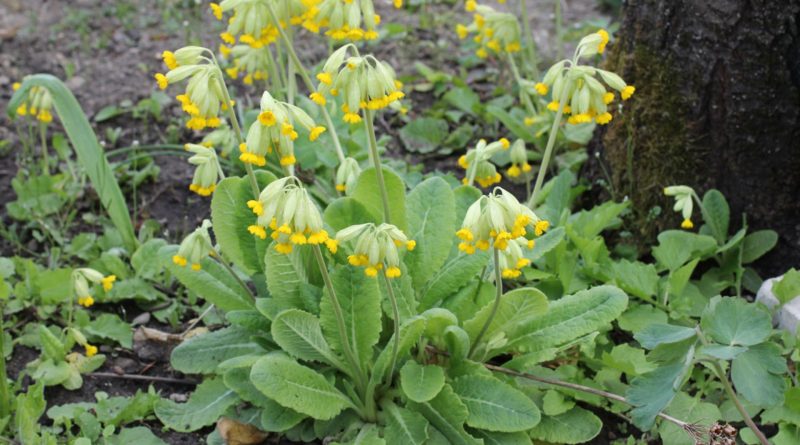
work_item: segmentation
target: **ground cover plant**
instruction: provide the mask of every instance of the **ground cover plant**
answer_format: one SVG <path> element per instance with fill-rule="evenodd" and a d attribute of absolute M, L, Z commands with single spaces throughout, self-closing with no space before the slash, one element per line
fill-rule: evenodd
<path fill-rule="evenodd" d="M 150 73 L 154 90 L 140 101 L 105 106 L 89 119 L 68 86 L 54 75 L 29 73 L 13 84 L 6 109 L 16 133 L 12 146 L 20 163 L 1 228 L 5 246 L 0 261 L 0 436 L 5 443 L 37 444 L 150 443 L 527 444 L 542 443 L 791 444 L 800 442 L 796 332 L 774 324 L 800 292 L 800 275 L 792 268 L 771 284 L 775 302 L 768 306 L 751 298 L 764 284 L 754 264 L 778 244 L 776 231 L 750 229 L 746 214 L 737 219 L 721 191 L 668 183 L 658 190 L 674 211 L 652 208 L 650 220 L 671 221 L 651 244 L 638 247 L 628 224 L 635 216 L 631 204 L 604 174 L 589 178 L 587 146 L 596 132 L 628 116 L 643 90 L 605 64 L 617 25 L 566 24 L 556 1 L 552 56 L 534 42 L 529 5 L 469 1 L 454 3 L 417 2 L 225 0 L 218 3 L 161 5 L 164 24 L 197 21 L 185 43 L 161 48 L 159 72 Z M 200 220 L 181 231 L 140 215 L 148 187 L 162 180 L 159 158 L 177 159 L 189 183 L 179 184 Z M 431 29 L 443 32 L 463 55 L 456 73 L 416 59 L 401 68 L 381 47 Z M 107 126 L 99 139 L 97 125 L 125 118 L 161 135 L 151 143 L 116 146 L 124 130 Z M 447 158 L 449 169 L 425 163 Z"/>

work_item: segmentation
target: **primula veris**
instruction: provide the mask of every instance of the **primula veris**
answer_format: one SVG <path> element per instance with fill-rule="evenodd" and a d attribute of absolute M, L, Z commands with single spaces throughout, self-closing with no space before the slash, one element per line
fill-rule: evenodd
<path fill-rule="evenodd" d="M 238 148 L 238 140 L 236 134 L 231 127 L 223 122 L 221 126 L 208 133 L 205 134 L 200 144 L 207 147 L 213 147 L 219 150 L 219 157 L 226 158 L 234 149 Z"/>
<path fill-rule="evenodd" d="M 510 152 L 511 166 L 506 171 L 507 176 L 510 178 L 515 179 L 530 172 L 532 168 L 528 162 L 527 152 L 524 141 L 521 139 L 517 139 L 512 145 Z"/>
<path fill-rule="evenodd" d="M 205 219 L 199 227 L 187 236 L 184 239 L 179 246 L 177 253 L 172 257 L 172 261 L 177 265 L 183 267 L 189 267 L 194 271 L 198 271 L 202 269 L 201 261 L 208 256 L 214 254 L 214 248 L 209 233 L 211 226 L 211 221 Z"/>
<path fill-rule="evenodd" d="M 541 236 L 549 227 L 549 223 L 541 219 L 526 206 L 522 204 L 510 193 L 498 187 L 490 194 L 480 198 L 468 208 L 461 228 L 455 234 L 460 239 L 459 250 L 472 255 L 477 250 L 497 249 L 500 255 L 502 276 L 506 278 L 515 278 L 519 276 L 522 268 L 530 263 L 524 260 L 522 249 L 532 249 L 535 241 L 526 237 L 529 229 L 533 229 L 533 236 Z"/>
<path fill-rule="evenodd" d="M 42 87 L 34 86 L 27 91 L 27 96 L 19 106 L 15 110 L 16 115 L 21 116 L 29 116 L 37 120 L 43 124 L 49 124 L 53 120 L 52 111 L 53 105 L 52 98 L 48 90 Z M 15 82 L 12 86 L 12 90 L 17 91 L 21 86 L 20 82 Z"/>
<path fill-rule="evenodd" d="M 341 243 L 354 240 L 353 253 L 348 256 L 348 261 L 352 266 L 364 267 L 364 273 L 370 277 L 376 277 L 379 271 L 384 270 L 387 278 L 397 278 L 401 276 L 399 248 L 404 248 L 412 251 L 416 245 L 415 241 L 410 239 L 398 228 L 391 224 L 383 223 L 379 225 L 367 223 L 347 227 L 338 232 L 336 238 Z"/>
<path fill-rule="evenodd" d="M 675 202 L 673 210 L 682 214 L 683 220 L 681 224 L 682 229 L 692 229 L 694 225 L 691 219 L 693 211 L 693 197 L 696 195 L 694 191 L 691 187 L 680 185 L 665 187 L 664 190 L 664 194 L 675 198 Z"/>
<path fill-rule="evenodd" d="M 268 0 L 279 22 L 278 24 L 274 23 L 267 4 L 265 0 L 224 0 L 218 3 L 210 3 L 210 10 L 217 20 L 224 20 L 226 14 L 230 14 L 225 32 L 222 33 L 221 37 L 225 43 L 234 44 L 238 41 L 245 44 L 260 45 L 267 45 L 277 40 L 278 35 L 277 26 L 301 26 L 313 32 L 319 32 L 318 16 L 320 0 L 292 0 L 280 1 Z"/>
<path fill-rule="evenodd" d="M 380 61 L 371 55 L 363 56 L 349 56 L 348 51 L 358 52 L 353 45 L 348 44 L 333 52 L 324 65 L 322 71 L 315 77 L 319 80 L 318 89 L 309 96 L 314 102 L 320 105 L 325 105 L 330 97 L 341 96 L 345 122 L 352 123 L 361 122 L 360 109 L 377 110 L 388 107 L 393 103 L 404 97 L 404 93 L 400 89 L 403 85 L 395 79 L 395 72 L 387 63 Z"/>
<path fill-rule="evenodd" d="M 91 268 L 79 268 L 72 271 L 71 279 L 74 295 L 78 304 L 86 307 L 90 307 L 96 302 L 92 295 L 89 287 L 90 283 L 101 285 L 104 291 L 108 292 L 112 290 L 113 284 L 116 280 L 116 275 L 111 275 L 105 276 L 100 272 Z"/>
<path fill-rule="evenodd" d="M 348 41 L 375 40 L 378 36 L 377 27 L 380 22 L 380 16 L 376 14 L 372 0 L 322 0 L 319 5 L 317 14 L 314 21 L 321 28 L 327 28 L 325 34 L 335 41 L 350 40 Z M 395 7 L 400 7 L 395 1 Z"/>
<path fill-rule="evenodd" d="M 580 59 L 603 53 L 609 40 L 609 34 L 602 29 L 583 38 L 579 43 L 573 59 L 557 62 L 547 71 L 542 81 L 537 83 L 526 83 L 522 88 L 531 89 L 542 96 L 551 93 L 552 100 L 547 104 L 547 110 L 556 111 L 560 108 L 559 98 L 566 97 L 567 99 L 562 108 L 564 114 L 569 115 L 567 121 L 570 125 L 594 122 L 600 125 L 608 124 L 613 117 L 608 106 L 616 99 L 613 91 L 608 91 L 606 87 L 618 92 L 623 101 L 629 99 L 635 91 L 635 87 L 629 85 L 618 75 L 612 72 L 587 65 L 579 64 Z"/>
<path fill-rule="evenodd" d="M 204 145 L 192 144 L 186 144 L 185 149 L 194 154 L 187 161 L 196 167 L 189 189 L 201 196 L 210 196 L 215 189 L 219 176 L 221 170 L 215 149 Z"/>
<path fill-rule="evenodd" d="M 520 27 L 517 18 L 512 14 L 499 12 L 488 6 L 478 4 L 468 1 L 466 5 L 468 12 L 473 12 L 473 22 L 469 25 L 458 24 L 455 29 L 459 39 L 465 39 L 471 34 L 475 34 L 473 39 L 479 46 L 475 54 L 484 59 L 491 53 L 499 54 L 508 53 L 515 53 L 521 51 L 520 36 Z"/>
<path fill-rule="evenodd" d="M 359 164 L 354 158 L 348 157 L 339 165 L 336 173 L 335 186 L 336 190 L 349 195 L 354 189 L 361 171 Z"/>
<path fill-rule="evenodd" d="M 314 141 L 325 131 L 325 127 L 316 125 L 307 113 L 298 107 L 285 102 L 278 101 L 265 91 L 262 96 L 260 103 L 260 112 L 257 119 L 249 128 L 246 139 L 246 144 L 240 147 L 240 161 L 258 166 L 264 166 L 266 162 L 266 155 L 276 151 L 281 166 L 288 166 L 297 163 L 294 154 L 294 142 L 298 135 L 295 126 L 304 127 L 309 133 L 309 140 Z"/>
<path fill-rule="evenodd" d="M 481 139 L 476 146 L 458 159 L 458 165 L 467 171 L 466 175 L 463 179 L 463 184 L 471 184 L 471 179 L 477 182 L 483 188 L 487 188 L 501 181 L 502 177 L 497 171 L 495 166 L 489 161 L 495 154 L 510 148 L 510 143 L 505 137 L 499 140 L 488 144 L 485 140 Z"/>
<path fill-rule="evenodd" d="M 317 207 L 299 180 L 293 176 L 288 176 L 281 179 L 274 181 L 262 190 L 257 199 L 248 201 L 247 206 L 256 216 L 256 222 L 247 227 L 247 231 L 257 237 L 263 239 L 267 239 L 267 228 L 271 231 L 271 236 L 275 250 L 281 253 L 287 254 L 292 252 L 294 246 L 309 244 L 315 245 L 324 244 L 333 253 L 337 252 L 338 243 L 329 237 L 328 233 L 324 228 L 321 215 Z"/>

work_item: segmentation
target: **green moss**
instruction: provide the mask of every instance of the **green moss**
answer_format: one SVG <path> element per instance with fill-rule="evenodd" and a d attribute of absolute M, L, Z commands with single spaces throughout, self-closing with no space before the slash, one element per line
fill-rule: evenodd
<path fill-rule="evenodd" d="M 614 188 L 618 195 L 626 195 L 632 202 L 632 215 L 629 228 L 635 235 L 640 246 L 652 241 L 659 231 L 674 224 L 677 220 L 671 212 L 672 203 L 663 196 L 662 190 L 665 186 L 690 181 L 699 166 L 695 164 L 702 156 L 689 146 L 687 123 L 687 100 L 681 93 L 682 82 L 676 69 L 665 59 L 647 48 L 639 46 L 631 53 L 616 52 L 610 59 L 609 69 L 622 74 L 625 79 L 637 88 L 633 97 L 624 103 L 623 111 L 617 114 L 602 138 L 606 161 L 610 168 Z M 653 219 L 651 209 L 660 205 L 663 211 L 659 218 Z"/>

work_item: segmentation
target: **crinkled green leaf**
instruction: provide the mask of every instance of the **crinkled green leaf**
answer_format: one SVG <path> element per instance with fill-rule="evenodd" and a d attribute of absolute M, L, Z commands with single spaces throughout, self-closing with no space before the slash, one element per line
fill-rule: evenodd
<path fill-rule="evenodd" d="M 742 263 L 747 264 L 755 261 L 774 248 L 778 240 L 778 234 L 772 230 L 760 230 L 748 234 L 744 239 L 742 247 Z"/>
<path fill-rule="evenodd" d="M 524 431 L 535 427 L 540 419 L 539 409 L 528 396 L 511 386 L 495 378 L 477 375 L 465 375 L 455 380 L 452 385 L 454 391 L 466 406 L 469 413 L 466 423 L 472 427 L 491 431 L 506 432 Z"/>
<path fill-rule="evenodd" d="M 556 444 L 576 444 L 588 442 L 599 434 L 603 425 L 601 420 L 591 412 L 579 407 L 575 407 L 570 410 L 557 416 L 544 416 L 536 427 L 531 430 L 530 434 L 533 439 Z"/>
<path fill-rule="evenodd" d="M 701 210 L 702 209 L 705 225 L 710 233 L 717 241 L 720 245 L 724 243 L 727 237 L 728 233 L 730 217 L 730 210 L 727 202 L 722 193 L 715 189 L 711 189 L 706 192 L 703 198 Z"/>
<path fill-rule="evenodd" d="M 692 328 L 661 323 L 657 323 L 649 326 L 634 335 L 634 338 L 644 347 L 648 349 L 653 349 L 657 346 L 664 343 L 673 343 L 685 340 L 696 335 L 696 331 Z"/>
<path fill-rule="evenodd" d="M 482 441 L 473 437 L 464 430 L 464 423 L 469 416 L 469 412 L 466 406 L 455 393 L 450 385 L 445 385 L 436 397 L 428 402 L 421 403 L 409 402 L 409 409 L 418 412 L 423 415 L 438 432 L 445 436 L 452 445 L 473 445 L 482 444 Z"/>
<path fill-rule="evenodd" d="M 365 223 L 379 223 L 380 221 L 371 213 L 367 209 L 361 202 L 351 197 L 342 197 L 336 199 L 329 204 L 325 210 L 323 216 L 324 221 L 335 230 L 338 231 L 350 226 Z"/>
<path fill-rule="evenodd" d="M 192 337 L 179 345 L 171 353 L 171 364 L 174 369 L 186 373 L 208 374 L 214 372 L 219 364 L 229 359 L 250 354 L 260 354 L 267 352 L 258 344 L 251 340 L 250 334 L 242 328 L 230 327 Z"/>
<path fill-rule="evenodd" d="M 400 370 L 400 385 L 405 395 L 412 401 L 421 403 L 429 401 L 436 396 L 445 384 L 445 376 L 443 367 L 432 365 L 421 365 L 410 359 Z"/>
<path fill-rule="evenodd" d="M 386 439 L 389 444 L 398 444 L 421 445 L 425 444 L 428 437 L 428 421 L 420 414 L 390 403 L 385 408 L 387 423 L 384 433 Z"/>
<path fill-rule="evenodd" d="M 407 235 L 416 242 L 416 248 L 406 253 L 404 260 L 409 270 L 415 288 L 421 288 L 443 265 L 447 259 L 452 243 L 455 238 L 456 222 L 454 218 L 455 206 L 453 193 L 449 185 L 442 179 L 438 177 L 432 177 L 416 186 L 409 194 L 406 202 L 408 221 L 408 230 Z"/>
<path fill-rule="evenodd" d="M 420 309 L 426 309 L 434 306 L 439 302 L 456 293 L 485 267 L 488 263 L 490 259 L 490 253 L 482 251 L 476 251 L 474 255 L 469 255 L 461 253 L 448 259 L 432 276 L 420 292 Z"/>
<path fill-rule="evenodd" d="M 203 427 L 215 423 L 224 412 L 240 400 L 233 390 L 228 388 L 221 377 L 207 380 L 200 384 L 185 403 L 176 403 L 167 399 L 160 400 L 155 406 L 155 414 L 165 426 L 176 431 L 183 432 L 195 431 Z"/>
<path fill-rule="evenodd" d="M 313 315 L 297 309 L 290 309 L 279 313 L 272 324 L 271 330 L 274 341 L 286 352 L 296 358 L 308 361 L 315 361 L 328 364 L 343 369 L 343 365 L 340 359 L 336 356 L 323 335 L 319 319 Z"/>
<path fill-rule="evenodd" d="M 374 168 L 368 168 L 362 172 L 351 196 L 365 206 L 368 211 L 379 221 L 385 221 L 381 194 L 381 190 L 378 184 L 376 176 L 376 172 Z M 402 179 L 390 169 L 386 167 L 382 167 L 383 178 L 386 188 L 389 204 L 390 220 L 392 224 L 405 231 L 408 226 L 406 217 L 405 194 L 405 185 Z"/>

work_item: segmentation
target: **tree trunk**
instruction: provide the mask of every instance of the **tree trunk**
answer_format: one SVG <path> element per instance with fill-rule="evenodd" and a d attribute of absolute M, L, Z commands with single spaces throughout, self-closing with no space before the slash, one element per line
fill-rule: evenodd
<path fill-rule="evenodd" d="M 741 224 L 741 214 L 746 212 L 749 229 L 774 228 L 780 235 L 778 247 L 760 263 L 762 272 L 775 274 L 800 265 L 800 36 L 800 0 L 629 0 L 624 10 L 624 20 L 608 61 L 609 67 L 638 89 L 612 123 L 598 133 L 590 146 L 592 163 L 587 167 L 591 176 L 609 178 L 616 197 L 628 196 L 632 200 L 639 240 L 651 242 L 660 230 L 678 225 L 680 217 L 671 212 L 672 202 L 661 193 L 664 186 L 676 184 L 691 185 L 701 195 L 710 188 L 718 188 L 730 202 L 732 228 Z M 660 205 L 662 213 L 655 219 L 651 209 Z"/>

